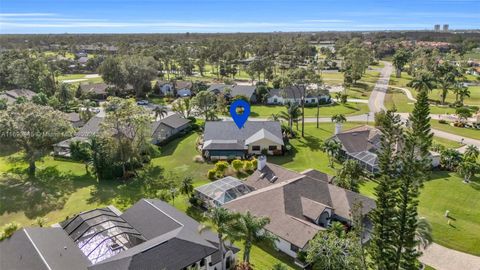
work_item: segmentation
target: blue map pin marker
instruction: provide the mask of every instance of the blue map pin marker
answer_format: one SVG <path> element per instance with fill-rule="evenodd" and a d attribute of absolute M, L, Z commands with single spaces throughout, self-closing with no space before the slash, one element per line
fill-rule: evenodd
<path fill-rule="evenodd" d="M 243 100 L 237 100 L 231 104 L 230 107 L 230 114 L 238 128 L 241 129 L 244 125 L 248 118 L 250 114 L 250 104 L 247 102 Z M 239 107 L 243 108 L 243 113 L 238 115 L 237 110 L 238 106 Z"/>

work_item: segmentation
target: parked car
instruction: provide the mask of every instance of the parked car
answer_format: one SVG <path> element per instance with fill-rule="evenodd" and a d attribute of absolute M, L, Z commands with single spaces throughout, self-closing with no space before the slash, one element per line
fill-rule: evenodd
<path fill-rule="evenodd" d="M 139 100 L 141 101 L 137 101 L 137 105 L 147 105 L 150 103 L 146 100 Z"/>

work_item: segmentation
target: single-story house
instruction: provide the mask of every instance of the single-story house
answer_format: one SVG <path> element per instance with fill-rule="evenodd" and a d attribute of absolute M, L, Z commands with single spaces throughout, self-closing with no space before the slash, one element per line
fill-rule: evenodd
<path fill-rule="evenodd" d="M 82 94 L 87 95 L 94 99 L 101 100 L 105 100 L 110 94 L 108 90 L 116 88 L 112 85 L 109 85 L 105 83 L 81 83 L 79 86 L 79 90 Z M 127 84 L 124 90 L 125 92 L 129 93 L 133 93 L 134 89 L 132 85 L 128 84 Z"/>
<path fill-rule="evenodd" d="M 30 90 L 26 89 L 12 89 L 14 90 L 9 90 L 4 92 L 0 95 L 0 99 L 5 99 L 7 102 L 7 104 L 12 104 L 16 102 L 18 98 L 24 98 L 28 101 L 30 101 L 36 94 L 36 93 Z"/>
<path fill-rule="evenodd" d="M 219 270 L 223 259 L 228 269 L 234 269 L 236 253 L 240 250 L 234 246 L 226 245 L 225 254 L 220 254 L 218 237 L 210 230 L 199 232 L 199 223 L 185 214 L 161 200 L 153 199 L 142 199 L 123 212 L 112 206 L 86 211 L 51 227 L 27 227 L 16 232 L 10 237 L 0 242 L 1 269 L 12 269 L 23 270 L 38 269 L 61 270 L 67 269 L 76 270 L 116 270 L 120 269 L 139 270 L 170 269 L 180 270 L 191 269 Z"/>
<path fill-rule="evenodd" d="M 244 213 L 248 211 L 253 215 L 266 217 L 270 218 L 270 223 L 266 225 L 265 230 L 279 238 L 275 243 L 277 249 L 295 258 L 299 252 L 307 247 L 310 240 L 314 238 L 316 234 L 327 229 L 333 220 L 340 222 L 347 226 L 352 226 L 351 214 L 357 207 L 361 207 L 365 229 L 362 241 L 368 241 L 372 225 L 368 217 L 368 213 L 375 208 L 375 201 L 365 196 L 339 187 L 329 183 L 331 177 L 316 170 L 310 170 L 300 173 L 292 171 L 280 166 L 266 162 L 266 157 L 258 159 L 258 169 L 243 182 L 255 190 L 251 192 L 226 203 L 222 206 L 234 212 Z"/>
<path fill-rule="evenodd" d="M 243 181 L 231 176 L 228 176 L 221 179 L 215 181 L 196 188 L 194 189 L 195 195 L 198 198 L 202 201 L 205 208 L 214 207 L 220 207 L 224 204 L 239 197 L 249 193 L 253 190 L 246 185 Z"/>
<path fill-rule="evenodd" d="M 382 134 L 380 130 L 370 126 L 364 125 L 344 131 L 337 129 L 335 135 L 330 138 L 330 140 L 334 140 L 340 143 L 341 147 L 339 155 L 343 158 L 348 159 L 355 159 L 367 171 L 374 173 L 378 172 L 379 169 L 377 152 L 380 150 L 381 144 L 381 138 Z M 433 168 L 439 166 L 440 160 L 440 154 L 430 151 L 430 157 Z"/>
<path fill-rule="evenodd" d="M 170 96 L 187 97 L 192 95 L 191 89 L 192 87 L 192 83 L 188 81 L 175 81 L 175 85 L 174 86 L 172 82 L 162 81 L 157 81 L 155 87 L 157 89 L 158 89 L 160 95 L 165 96 Z"/>
<path fill-rule="evenodd" d="M 293 86 L 282 89 L 273 89 L 269 90 L 267 100 L 267 104 L 279 104 L 296 103 L 300 103 L 302 95 L 303 89 Z M 306 92 L 305 101 L 306 104 L 319 103 L 317 102 L 324 103 L 329 103 L 331 98 L 327 90 L 322 91 L 321 95 L 314 95 L 308 91 Z"/>
<path fill-rule="evenodd" d="M 81 118 L 79 113 L 73 112 L 66 114 L 66 119 L 71 123 L 73 127 L 78 128 L 82 127 L 85 123 Z"/>
<path fill-rule="evenodd" d="M 184 118 L 178 114 L 173 114 L 152 123 L 152 144 L 156 144 L 160 143 L 174 135 L 186 129 L 190 126 L 190 120 Z"/>
<path fill-rule="evenodd" d="M 83 56 L 79 58 L 78 57 L 77 61 L 79 64 L 83 66 L 87 64 L 88 60 L 88 57 L 87 56 Z"/>
<path fill-rule="evenodd" d="M 70 144 L 74 141 L 88 141 L 89 137 L 98 133 L 100 129 L 100 126 L 104 119 L 104 117 L 94 116 L 78 130 L 74 137 L 68 139 L 60 142 L 53 145 L 54 151 L 54 156 L 70 157 Z"/>
<path fill-rule="evenodd" d="M 204 157 L 215 160 L 222 159 L 233 159 L 237 158 L 242 159 L 250 155 L 259 155 L 266 151 L 270 155 L 282 155 L 284 146 L 283 135 L 279 121 L 247 121 L 240 130 L 233 121 L 206 121 L 203 139 L 202 153 Z"/>
<path fill-rule="evenodd" d="M 243 96 L 247 97 L 250 102 L 256 102 L 256 86 L 242 85 L 236 85 L 216 84 L 212 84 L 207 90 L 207 91 L 211 91 L 218 95 L 218 94 L 222 93 L 223 94 L 228 98 L 233 98 L 237 96 Z"/>

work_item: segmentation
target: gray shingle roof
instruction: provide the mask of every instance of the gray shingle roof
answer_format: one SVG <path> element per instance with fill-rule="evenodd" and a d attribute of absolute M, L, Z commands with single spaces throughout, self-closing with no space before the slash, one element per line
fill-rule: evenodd
<path fill-rule="evenodd" d="M 277 121 L 247 121 L 243 127 L 244 128 L 239 129 L 233 121 L 209 121 L 205 123 L 204 141 L 206 142 L 210 140 L 221 143 L 221 141 L 232 141 L 231 143 L 235 143 L 233 141 L 237 141 L 236 144 L 245 144 L 245 141 L 263 129 L 267 130 L 271 135 L 275 136 L 277 141 L 282 141 L 283 144 L 283 139 L 280 123 Z"/>
<path fill-rule="evenodd" d="M 152 127 L 153 131 L 157 129 L 160 124 L 162 123 L 166 125 L 175 129 L 185 125 L 189 123 L 191 121 L 189 120 L 184 118 L 178 114 L 173 114 L 152 123 Z"/>
<path fill-rule="evenodd" d="M 77 132 L 75 136 L 78 137 L 91 137 L 89 136 L 94 135 L 100 130 L 100 126 L 104 119 L 103 117 L 94 116 Z"/>
<path fill-rule="evenodd" d="M 32 97 L 36 95 L 36 93 L 30 90 L 26 89 L 12 89 L 14 90 L 10 90 L 3 92 L 8 96 L 9 96 L 14 99 L 17 99 L 21 97 L 25 97 L 27 100 L 31 100 Z"/>
<path fill-rule="evenodd" d="M 212 84 L 212 86 L 211 84 L 207 90 L 208 91 L 223 92 L 225 88 L 233 89 L 233 85 L 219 84 Z"/>
<path fill-rule="evenodd" d="M 11 237 L 0 242 L 0 252 L 1 256 L 0 265 L 0 269 L 33 270 L 48 270 L 46 269 L 59 270 L 67 269 L 76 270 L 85 270 L 90 263 L 84 255 L 61 228 L 25 228 L 17 232 Z"/>
<path fill-rule="evenodd" d="M 250 211 L 253 215 L 270 217 L 271 222 L 266 226 L 267 230 L 297 246 L 304 247 L 315 235 L 319 231 L 325 229 L 309 221 L 326 208 L 334 209 L 334 214 L 345 219 L 350 219 L 350 212 L 357 203 L 361 202 L 363 207 L 362 213 L 367 215 L 375 206 L 375 202 L 371 199 L 359 194 L 330 184 L 322 179 L 313 178 L 307 175 L 299 174 L 279 166 L 267 163 L 266 168 L 276 170 L 274 175 L 278 176 L 277 181 L 270 181 L 266 171 L 262 172 L 256 172 L 244 182 L 248 185 L 257 189 L 252 192 L 227 203 L 223 207 L 239 212 Z M 265 178 L 260 176 L 265 173 Z"/>
<path fill-rule="evenodd" d="M 245 96 L 248 98 L 250 98 L 255 94 L 256 86 L 239 85 L 235 85 L 231 90 L 231 96 L 233 97 L 238 96 L 240 95 Z"/>

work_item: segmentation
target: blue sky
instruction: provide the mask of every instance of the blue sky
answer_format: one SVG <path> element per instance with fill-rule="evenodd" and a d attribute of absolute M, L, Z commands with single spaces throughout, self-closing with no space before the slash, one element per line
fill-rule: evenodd
<path fill-rule="evenodd" d="M 345 0 L 198 0 L 174 0 L 0 0 L 0 33 L 164 33 L 187 32 L 259 32 L 282 31 L 314 31 L 337 30 L 343 31 L 358 30 L 413 30 L 432 29 L 434 24 L 450 24 L 451 29 L 480 29 L 480 0 L 383 0 L 379 1 Z"/>

